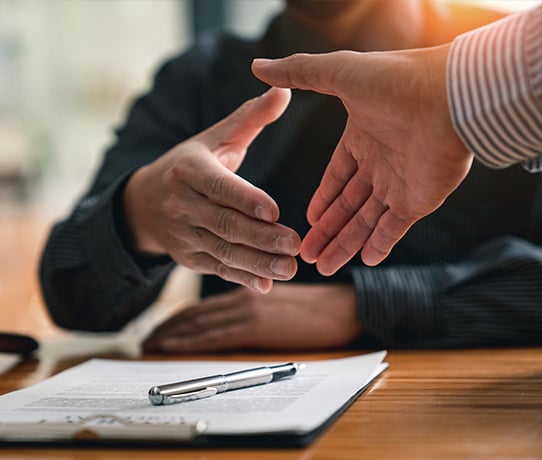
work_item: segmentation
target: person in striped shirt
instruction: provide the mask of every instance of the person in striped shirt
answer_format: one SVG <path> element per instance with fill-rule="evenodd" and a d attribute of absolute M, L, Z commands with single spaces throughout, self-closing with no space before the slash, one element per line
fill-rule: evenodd
<path fill-rule="evenodd" d="M 339 97 L 350 114 L 347 126 L 308 209 L 307 215 L 312 228 L 302 241 L 301 255 L 305 261 L 316 264 L 321 274 L 332 275 L 360 250 L 363 261 L 370 266 L 380 263 L 414 223 L 437 209 L 466 176 L 474 158 L 490 168 L 503 168 L 518 162 L 531 171 L 540 171 L 542 161 L 542 5 L 536 7 L 459 36 L 450 44 L 425 49 L 379 53 L 340 52 L 318 55 L 296 55 L 280 60 L 256 60 L 253 65 L 254 74 L 271 85 L 313 90 Z"/>

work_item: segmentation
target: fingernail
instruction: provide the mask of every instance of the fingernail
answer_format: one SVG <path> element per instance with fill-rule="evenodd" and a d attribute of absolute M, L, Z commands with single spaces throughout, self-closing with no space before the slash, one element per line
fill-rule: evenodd
<path fill-rule="evenodd" d="M 277 236 L 274 241 L 275 245 L 275 249 L 279 250 L 279 251 L 289 255 L 295 255 L 298 249 L 295 245 L 294 240 L 291 236 Z"/>
<path fill-rule="evenodd" d="M 261 220 L 271 223 L 274 221 L 272 209 L 268 206 L 266 206 L 258 205 L 256 209 L 256 216 Z"/>
<path fill-rule="evenodd" d="M 271 59 L 261 58 L 255 58 L 252 63 L 260 67 L 264 66 L 272 62 L 272 60 Z"/>
<path fill-rule="evenodd" d="M 269 292 L 271 288 L 273 282 L 269 283 L 269 280 L 256 277 L 253 277 L 253 278 L 250 283 L 253 289 L 262 294 L 265 294 Z"/>
<path fill-rule="evenodd" d="M 291 276 L 291 265 L 287 259 L 280 257 L 273 259 L 270 265 L 270 268 L 273 273 L 278 276 L 288 278 Z"/>

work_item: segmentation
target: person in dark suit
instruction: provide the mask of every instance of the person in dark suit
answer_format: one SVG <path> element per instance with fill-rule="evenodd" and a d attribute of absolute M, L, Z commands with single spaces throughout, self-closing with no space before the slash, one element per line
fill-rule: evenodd
<path fill-rule="evenodd" d="M 53 228 L 41 259 L 40 276 L 44 297 L 53 319 L 64 328 L 91 330 L 118 330 L 154 302 L 177 263 L 202 272 L 201 302 L 182 311 L 159 326 L 143 345 L 147 351 L 184 352 L 241 349 L 317 349 L 352 346 L 416 347 L 442 347 L 528 343 L 539 342 L 542 319 L 541 180 L 512 168 L 500 172 L 474 166 L 464 182 L 438 211 L 416 224 L 382 265 L 370 268 L 355 260 L 330 277 L 321 276 L 314 266 L 295 259 L 302 236 L 310 229 L 304 214 L 345 126 L 347 115 L 339 99 L 321 94 L 293 91 L 290 104 L 287 90 L 270 90 L 250 72 L 255 57 L 279 58 L 297 52 L 325 52 L 344 48 L 362 51 L 387 50 L 431 46 L 448 41 L 461 32 L 499 18 L 496 12 L 441 2 L 400 0 L 324 1 L 290 0 L 259 40 L 248 40 L 225 33 L 202 37 L 190 51 L 163 64 L 150 91 L 135 102 L 90 187 L 69 216 Z"/>

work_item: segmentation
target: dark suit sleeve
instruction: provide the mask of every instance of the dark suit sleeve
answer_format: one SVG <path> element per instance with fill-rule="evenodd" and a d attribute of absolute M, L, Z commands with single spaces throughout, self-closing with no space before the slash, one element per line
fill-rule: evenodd
<path fill-rule="evenodd" d="M 376 268 L 356 268 L 353 272 L 358 302 L 358 316 L 365 332 L 375 339 L 383 347 L 457 347 L 540 343 L 542 339 L 542 248 L 526 241 L 511 237 L 501 237 L 490 241 L 472 252 L 459 263 L 412 266 L 399 266 Z"/>
<path fill-rule="evenodd" d="M 117 133 L 116 142 L 108 151 L 90 189 L 76 205 L 72 213 L 63 221 L 54 226 L 44 249 L 40 266 L 40 280 L 45 302 L 54 321 L 64 328 L 87 330 L 116 330 L 135 316 L 156 298 L 174 265 L 168 257 L 141 260 L 124 245 L 122 237 L 123 222 L 122 195 L 126 181 L 135 170 L 152 161 L 178 143 L 196 133 L 203 104 L 199 97 L 206 72 L 203 68 L 201 53 L 196 50 L 169 62 L 160 69 L 148 94 L 136 100 L 130 111 L 125 124 Z"/>

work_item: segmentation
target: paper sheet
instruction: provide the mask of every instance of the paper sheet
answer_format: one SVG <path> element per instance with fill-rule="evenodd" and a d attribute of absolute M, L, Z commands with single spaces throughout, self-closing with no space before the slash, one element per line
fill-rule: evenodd
<path fill-rule="evenodd" d="M 207 434 L 218 434 L 307 433 L 321 425 L 350 399 L 388 366 L 383 361 L 386 351 L 333 360 L 308 361 L 305 368 L 293 377 L 263 385 L 222 393 L 209 398 L 166 406 L 151 406 L 147 395 L 150 387 L 182 380 L 229 372 L 270 364 L 280 364 L 275 362 L 185 361 L 127 361 L 94 359 L 67 370 L 41 383 L 0 397 L 0 426 L 17 422 L 35 423 L 76 422 L 95 415 L 106 414 L 134 422 L 165 424 L 185 422 L 192 424 L 204 420 L 207 425 Z"/>

